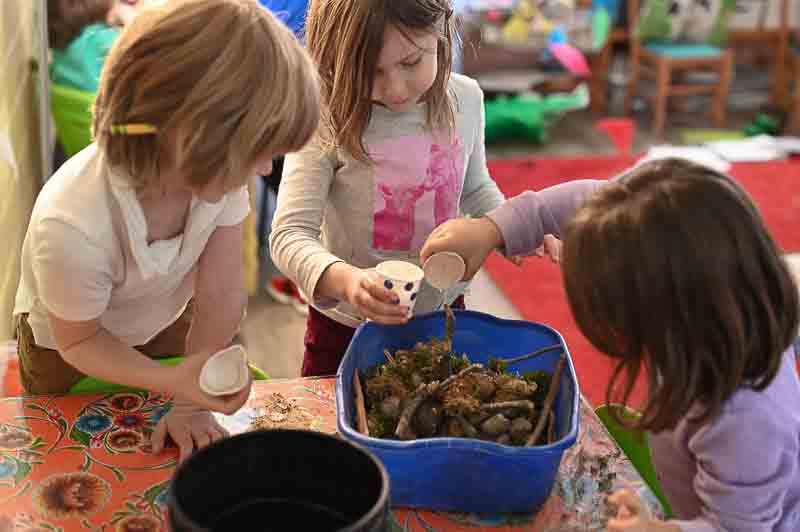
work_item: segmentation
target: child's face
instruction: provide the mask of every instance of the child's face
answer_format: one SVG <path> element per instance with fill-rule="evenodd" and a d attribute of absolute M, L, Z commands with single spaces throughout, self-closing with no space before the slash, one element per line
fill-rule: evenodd
<path fill-rule="evenodd" d="M 225 176 L 218 176 L 214 179 L 205 185 L 191 187 L 194 196 L 208 203 L 218 203 L 228 193 L 244 185 L 248 182 L 249 177 L 257 175 L 268 175 L 272 172 L 273 158 L 277 155 L 270 153 L 264 153 L 253 163 L 246 174 L 246 178 L 240 180 L 234 179 L 226 179 Z"/>
<path fill-rule="evenodd" d="M 437 75 L 438 68 L 437 55 L 437 37 L 433 32 L 405 31 L 408 37 L 393 26 L 388 26 L 384 34 L 383 46 L 378 59 L 371 96 L 372 100 L 396 112 L 407 111 L 417 104 L 423 96 L 431 87 Z"/>

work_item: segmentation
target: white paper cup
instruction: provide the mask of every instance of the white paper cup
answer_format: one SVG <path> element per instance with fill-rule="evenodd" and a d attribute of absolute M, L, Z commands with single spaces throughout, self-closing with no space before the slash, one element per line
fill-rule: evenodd
<path fill-rule="evenodd" d="M 383 280 L 383 286 L 392 291 L 397 295 L 401 306 L 407 306 L 409 309 L 409 316 L 412 312 L 421 286 L 421 282 L 424 277 L 424 273 L 421 268 L 412 263 L 396 260 L 391 260 L 380 263 L 376 266 L 375 270 Z"/>
<path fill-rule="evenodd" d="M 452 252 L 439 252 L 430 256 L 423 265 L 423 269 L 426 281 L 435 288 L 441 291 L 450 289 L 456 286 L 462 279 L 466 271 L 466 265 L 464 260 L 459 254 Z"/>

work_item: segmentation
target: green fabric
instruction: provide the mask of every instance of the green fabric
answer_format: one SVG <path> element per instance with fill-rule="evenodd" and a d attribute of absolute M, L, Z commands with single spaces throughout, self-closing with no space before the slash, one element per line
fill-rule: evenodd
<path fill-rule="evenodd" d="M 87 27 L 63 49 L 53 49 L 52 60 L 50 68 L 50 74 L 52 82 L 81 90 L 91 92 L 97 92 L 101 71 L 106 58 L 113 44 L 120 34 L 120 29 L 103 24 L 94 24 Z"/>
<path fill-rule="evenodd" d="M 485 100 L 485 142 L 490 143 L 505 140 L 527 141 L 542 144 L 548 139 L 547 128 L 556 119 L 568 111 L 585 108 L 589 102 L 588 88 L 582 83 L 571 93 L 557 94 L 541 97 L 534 95 L 529 95 L 510 97 L 499 97 L 493 100 Z"/>
<path fill-rule="evenodd" d="M 723 47 L 727 41 L 729 20 L 735 9 L 735 0 L 710 0 L 706 3 L 701 3 L 694 0 L 646 0 L 639 17 L 636 32 L 642 42 L 662 41 L 685 42 Z"/>
<path fill-rule="evenodd" d="M 91 140 L 91 127 L 92 117 L 91 108 L 95 99 L 95 93 L 82 91 L 57 84 L 51 84 L 50 94 L 51 98 L 51 108 L 57 136 L 59 141 L 64 148 L 67 156 L 72 156 L 90 144 Z"/>
<path fill-rule="evenodd" d="M 69 395 L 86 394 L 117 393 L 128 391 L 137 391 L 129 387 L 108 382 L 91 377 L 86 377 L 71 387 L 68 393 Z M 257 381 L 269 379 L 268 375 L 262 370 L 251 364 L 250 367 L 252 378 Z M 172 358 L 158 359 L 158 362 L 167 366 L 174 366 L 182 362 L 184 357 L 170 357 Z"/>
<path fill-rule="evenodd" d="M 632 431 L 616 422 L 611 415 L 611 411 L 616 406 L 602 405 L 596 408 L 595 412 L 611 435 L 628 458 L 648 486 L 661 503 L 667 518 L 672 517 L 672 511 L 668 500 L 664 494 L 653 465 L 650 450 L 646 433 L 639 433 Z M 641 415 L 633 409 L 623 409 L 621 417 L 627 420 L 635 420 Z"/>

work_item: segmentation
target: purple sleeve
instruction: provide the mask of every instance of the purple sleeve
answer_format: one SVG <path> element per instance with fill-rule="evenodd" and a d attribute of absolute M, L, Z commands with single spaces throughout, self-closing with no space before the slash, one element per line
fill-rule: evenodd
<path fill-rule="evenodd" d="M 527 191 L 507 201 L 486 215 L 499 227 L 504 241 L 506 256 L 528 255 L 541 245 L 545 234 L 552 234 L 560 237 L 564 225 L 586 199 L 607 182 L 600 180 L 576 180 L 550 187 L 537 192 Z"/>
<path fill-rule="evenodd" d="M 702 505 L 702 514 L 692 521 L 676 522 L 685 532 L 720 530 L 728 532 L 772 532 L 781 521 L 786 519 L 784 506 L 787 495 L 797 481 L 799 448 L 798 444 L 796 416 L 783 416 L 782 405 L 776 405 L 762 397 L 760 392 L 746 391 L 734 408 L 726 409 L 717 421 L 701 428 L 689 439 L 688 446 L 696 464 L 693 488 Z M 788 396 L 784 401 L 790 403 Z"/>

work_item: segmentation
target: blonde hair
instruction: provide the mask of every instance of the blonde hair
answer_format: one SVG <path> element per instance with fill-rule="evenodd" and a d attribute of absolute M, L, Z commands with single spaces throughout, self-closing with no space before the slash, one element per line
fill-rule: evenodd
<path fill-rule="evenodd" d="M 168 166 L 187 176 L 190 183 L 201 186 L 222 175 L 227 183 L 245 183 L 249 166 L 265 153 L 279 154 L 300 149 L 317 128 L 320 113 L 319 90 L 315 68 L 307 54 L 290 31 L 253 0 L 181 0 L 145 10 L 126 28 L 112 49 L 103 71 L 94 110 L 93 135 L 112 167 L 124 171 L 135 186 L 140 188 L 159 181 L 160 167 Z M 114 126 L 130 123 L 153 124 L 158 131 L 149 135 L 114 135 Z"/>
<path fill-rule="evenodd" d="M 452 45 L 455 31 L 450 0 L 311 0 L 306 23 L 306 39 L 308 48 L 319 69 L 323 104 L 323 122 L 331 136 L 329 143 L 345 150 L 356 159 L 367 162 L 369 158 L 362 140 L 371 116 L 371 94 L 378 58 L 383 45 L 383 36 L 388 26 L 393 26 L 406 36 L 409 30 L 435 32 L 438 38 L 437 51 L 438 70 L 433 85 L 424 97 L 427 107 L 426 125 L 430 129 L 444 129 L 452 133 L 455 128 L 455 105 L 448 86 L 452 64 Z"/>

